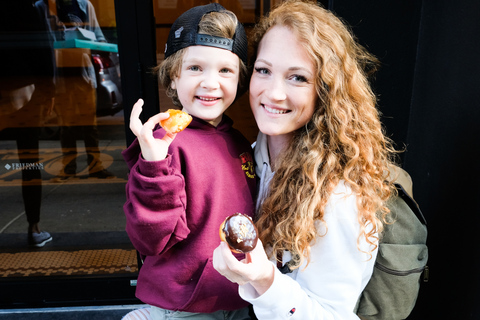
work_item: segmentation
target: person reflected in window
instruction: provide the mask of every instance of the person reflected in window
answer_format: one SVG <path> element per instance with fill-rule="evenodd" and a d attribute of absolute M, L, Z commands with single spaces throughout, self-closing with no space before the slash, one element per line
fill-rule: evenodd
<path fill-rule="evenodd" d="M 55 64 L 53 46 L 53 37 L 47 18 L 47 14 L 43 1 L 36 1 L 32 6 L 32 1 L 19 0 L 15 1 L 4 1 L 0 15 L 0 135 L 16 140 L 18 156 L 17 169 L 10 170 L 21 170 L 22 184 L 22 197 L 24 204 L 25 213 L 28 223 L 28 244 L 35 247 L 41 247 L 53 239 L 50 233 L 39 229 L 42 195 L 42 165 L 39 154 L 39 144 L 41 129 L 44 123 L 45 115 L 52 111 L 55 91 Z"/>
<path fill-rule="evenodd" d="M 57 0 L 56 3 L 57 15 L 60 21 L 64 24 L 66 28 L 71 28 L 78 27 L 94 32 L 97 41 L 102 42 L 106 42 L 106 39 L 101 29 L 97 19 L 95 9 L 91 2 L 87 0 Z"/>
<path fill-rule="evenodd" d="M 62 148 L 64 168 L 59 177 L 64 179 L 88 172 L 88 177 L 105 178 L 110 178 L 115 176 L 103 167 L 100 154 L 96 112 L 97 104 L 97 98 L 96 94 L 97 82 L 95 71 L 89 49 L 75 48 L 58 50 L 58 59 L 61 63 L 59 84 L 57 92 L 56 110 L 60 117 L 61 121 L 60 139 Z M 58 17 L 66 32 L 74 28 L 81 28 L 95 33 L 94 41 L 106 42 L 106 39 L 99 25 L 93 5 L 88 0 L 56 0 L 56 10 Z M 77 139 L 83 139 L 87 156 L 87 168 L 78 170 L 77 165 Z"/>

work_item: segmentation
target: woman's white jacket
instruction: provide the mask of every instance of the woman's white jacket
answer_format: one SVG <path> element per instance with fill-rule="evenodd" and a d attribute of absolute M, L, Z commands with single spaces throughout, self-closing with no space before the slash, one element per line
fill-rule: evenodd
<path fill-rule="evenodd" d="M 356 197 L 343 181 L 339 183 L 328 201 L 325 213 L 325 223 L 317 222 L 318 237 L 311 247 L 310 262 L 307 267 L 305 263 L 291 273 L 283 274 L 276 268 L 273 284 L 263 295 L 258 296 L 252 286 L 248 284 L 238 287 L 241 297 L 252 304 L 256 315 L 259 320 L 270 319 L 299 319 L 303 320 L 326 319 L 335 319 L 339 320 L 358 319 L 353 311 L 359 296 L 371 277 L 377 252 L 376 249 L 371 256 L 366 253 L 372 250 L 363 237 L 358 244 L 358 237 L 360 230 L 357 214 Z M 260 133 L 255 146 L 256 173 L 260 178 L 258 205 L 261 203 L 273 174 L 269 162 L 266 136 Z M 283 252 L 283 265 L 290 260 L 290 252 Z"/>

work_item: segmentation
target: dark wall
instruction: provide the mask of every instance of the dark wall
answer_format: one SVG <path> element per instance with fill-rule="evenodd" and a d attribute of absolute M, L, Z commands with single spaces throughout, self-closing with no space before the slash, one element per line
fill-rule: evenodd
<path fill-rule="evenodd" d="M 380 68 L 372 82 L 373 88 L 378 97 L 378 104 L 387 133 L 396 143 L 399 149 L 403 149 L 406 143 L 413 82 L 417 49 L 421 8 L 421 1 L 415 0 L 393 0 L 387 1 L 377 0 L 369 1 L 347 0 L 335 0 L 331 6 L 335 13 L 349 24 L 360 43 L 364 46 L 380 60 Z"/>
<path fill-rule="evenodd" d="M 478 245 L 480 206 L 478 201 L 480 193 L 479 179 L 480 175 L 476 162 L 480 149 L 480 62 L 480 2 L 464 0 L 458 1 L 438 1 L 424 1 L 411 113 L 408 136 L 409 147 L 405 160 L 405 166 L 414 178 L 417 198 L 425 209 L 429 223 L 431 282 L 422 293 L 422 298 L 430 310 L 440 309 L 443 317 L 453 319 L 480 319 L 478 307 L 480 294 L 479 280 L 480 256 Z M 426 316 L 429 312 L 425 310 L 420 315 Z"/>
<path fill-rule="evenodd" d="M 406 1 L 379 1 L 337 0 L 333 2 L 333 10 L 351 24 L 360 41 L 382 61 L 382 67 L 374 83 L 374 87 L 380 98 L 379 105 L 387 131 L 397 143 L 398 148 L 406 144 L 406 151 L 401 158 L 403 166 L 412 176 L 414 183 L 414 195 L 428 220 L 430 281 L 422 287 L 417 305 L 409 319 L 480 319 L 479 301 L 480 297 L 480 251 L 477 247 L 480 221 L 479 186 L 480 171 L 476 163 L 480 147 L 480 2 L 467 0 L 447 1 L 442 0 Z"/>

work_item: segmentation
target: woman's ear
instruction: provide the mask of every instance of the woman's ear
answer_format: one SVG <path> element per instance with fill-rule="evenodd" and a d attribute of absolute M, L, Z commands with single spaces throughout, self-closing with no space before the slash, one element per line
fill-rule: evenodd
<path fill-rule="evenodd" d="M 170 88 L 174 90 L 176 90 L 176 84 L 175 79 L 172 79 L 171 83 L 170 84 Z"/>

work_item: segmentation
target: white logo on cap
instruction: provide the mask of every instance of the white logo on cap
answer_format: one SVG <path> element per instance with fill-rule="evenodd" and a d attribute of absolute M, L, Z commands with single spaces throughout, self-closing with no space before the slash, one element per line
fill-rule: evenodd
<path fill-rule="evenodd" d="M 181 27 L 175 31 L 175 38 L 179 38 L 180 37 L 183 30 L 184 30 L 183 26 Z"/>

